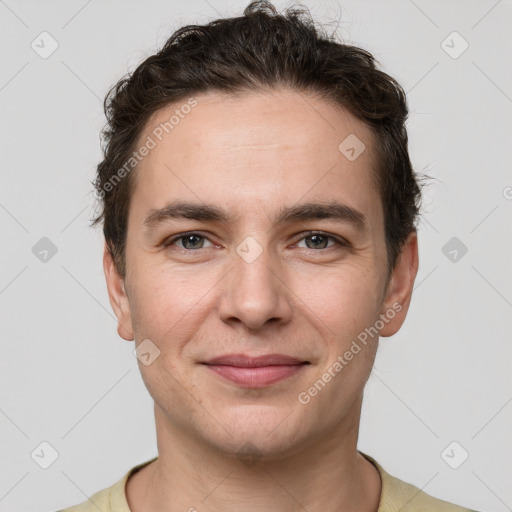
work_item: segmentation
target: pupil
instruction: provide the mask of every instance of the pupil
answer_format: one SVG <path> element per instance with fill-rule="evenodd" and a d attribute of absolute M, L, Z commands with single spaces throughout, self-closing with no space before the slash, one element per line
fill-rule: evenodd
<path fill-rule="evenodd" d="M 321 235 L 312 235 L 309 237 L 313 243 L 313 247 L 317 247 L 323 243 L 325 243 L 324 237 Z"/>
<path fill-rule="evenodd" d="M 194 239 L 196 239 L 196 243 L 197 243 L 197 239 L 201 238 L 196 235 L 188 235 L 185 240 L 186 240 L 186 242 L 185 246 L 188 246 L 189 244 L 193 246 L 194 244 Z"/>

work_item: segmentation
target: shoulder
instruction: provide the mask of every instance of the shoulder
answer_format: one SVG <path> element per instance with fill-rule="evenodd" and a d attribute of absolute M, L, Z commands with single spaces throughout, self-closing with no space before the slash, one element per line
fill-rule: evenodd
<path fill-rule="evenodd" d="M 110 497 L 114 488 L 118 484 L 114 484 L 114 486 L 107 488 L 97 492 L 93 495 L 87 500 L 79 504 L 57 511 L 60 512 L 97 512 L 99 508 L 103 512 L 111 512 Z"/>
<path fill-rule="evenodd" d="M 360 452 L 360 453 L 377 467 L 380 474 L 382 483 L 381 498 L 378 512 L 476 512 L 458 505 L 433 497 L 412 484 L 403 481 L 386 472 L 382 466 L 370 456 Z"/>
<path fill-rule="evenodd" d="M 102 512 L 130 512 L 126 497 L 125 489 L 128 478 L 133 474 L 143 467 L 158 459 L 156 457 L 132 468 L 117 482 L 112 486 L 99 491 L 94 494 L 87 500 L 79 504 L 57 511 L 58 512 L 98 512 L 99 509 Z"/>

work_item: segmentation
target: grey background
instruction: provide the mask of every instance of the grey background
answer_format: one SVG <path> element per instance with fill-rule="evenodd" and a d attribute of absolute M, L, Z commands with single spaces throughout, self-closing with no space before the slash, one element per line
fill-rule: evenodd
<path fill-rule="evenodd" d="M 88 228 L 94 205 L 90 182 L 100 157 L 99 132 L 104 123 L 101 101 L 111 85 L 157 49 L 176 28 L 187 23 L 204 23 L 219 16 L 240 15 L 247 2 L 219 0 L 154 1 L 31 1 L 0 0 L 1 75 L 0 80 L 2 185 L 0 191 L 0 218 L 2 237 L 0 276 L 1 337 L 0 468 L 0 511 L 53 510 L 84 501 L 88 496 L 120 479 L 130 467 L 157 455 L 152 403 L 141 379 L 131 343 L 118 338 L 101 267 L 102 231 Z M 359 448 L 377 459 L 387 471 L 440 498 L 483 511 L 512 511 L 512 403 L 510 334 L 512 314 L 510 213 L 512 208 L 511 143 L 511 1 L 331 1 L 304 1 L 316 19 L 334 30 L 341 15 L 338 31 L 342 37 L 373 52 L 387 72 L 396 77 L 408 92 L 411 111 L 409 125 L 410 149 L 414 166 L 436 178 L 426 190 L 424 216 L 419 227 L 421 264 L 408 321 L 396 336 L 381 340 L 376 363 L 365 392 Z M 44 60 L 30 45 L 45 30 L 59 43 L 56 51 Z M 459 443 L 449 454 L 456 462 L 466 450 L 470 457 L 457 469 L 450 468 L 441 454 L 452 441 Z M 41 442 L 52 444 L 59 457 L 47 470 L 40 467 L 52 453 Z M 42 258 L 46 236 L 58 250 Z M 451 32 L 457 31 L 470 46 L 455 59 L 465 42 Z M 461 242 L 469 249 L 462 256 Z M 280 9 L 290 3 L 275 2 Z"/>

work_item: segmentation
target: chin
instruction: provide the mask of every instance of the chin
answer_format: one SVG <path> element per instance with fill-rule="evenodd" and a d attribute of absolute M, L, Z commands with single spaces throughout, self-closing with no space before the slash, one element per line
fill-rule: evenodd
<path fill-rule="evenodd" d="M 242 405 L 225 408 L 217 408 L 218 417 L 222 417 L 226 431 L 218 424 L 206 429 L 210 441 L 223 451 L 231 453 L 240 458 L 247 457 L 251 459 L 255 457 L 278 458 L 292 452 L 301 438 L 308 434 L 304 431 L 304 423 L 295 417 L 292 409 L 283 407 L 264 405 Z"/>

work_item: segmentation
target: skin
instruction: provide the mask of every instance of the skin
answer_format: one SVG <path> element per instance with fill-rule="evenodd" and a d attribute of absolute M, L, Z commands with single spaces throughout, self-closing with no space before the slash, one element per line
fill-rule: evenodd
<path fill-rule="evenodd" d="M 379 337 L 375 337 L 306 405 L 299 403 L 298 395 L 312 386 L 363 331 L 398 303 L 402 309 L 380 330 L 380 336 L 390 336 L 400 329 L 407 312 L 418 265 L 417 237 L 412 232 L 388 280 L 383 210 L 375 181 L 374 140 L 369 128 L 346 111 L 317 98 L 285 89 L 269 94 L 251 92 L 237 98 L 215 93 L 196 95 L 198 105 L 139 163 L 128 219 L 125 280 L 119 275 L 108 251 L 104 251 L 104 266 L 110 301 L 118 319 L 120 336 L 137 344 L 148 338 L 160 349 L 160 355 L 148 366 L 139 363 L 142 377 L 154 401 L 159 459 L 129 478 L 125 491 L 132 512 L 217 511 L 253 511 L 340 510 L 377 511 L 382 485 L 376 468 L 356 451 L 363 391 L 375 358 Z M 242 353 L 254 356 L 277 352 L 310 362 L 290 378 L 260 389 L 246 389 L 223 379 L 199 362 L 227 353 Z M 273 217 L 283 207 L 335 199 L 365 215 L 365 229 L 331 219 L 318 219 L 273 225 Z M 172 218 L 150 231 L 143 223 L 150 212 L 178 199 L 221 206 L 236 217 L 229 223 Z M 337 148 L 349 134 L 355 134 L 367 147 L 355 161 L 349 161 Z M 256 239 L 263 252 L 250 264 L 235 251 L 248 235 Z M 180 106 L 173 104 L 153 114 L 139 140 L 143 141 Z M 165 241 L 185 231 L 198 231 L 199 238 L 189 243 L 182 238 L 164 248 Z M 330 235 L 316 248 L 307 232 L 320 230 Z M 337 243 L 336 237 L 348 241 L 349 247 Z M 240 456 L 241 450 L 250 457 L 247 461 Z"/>

